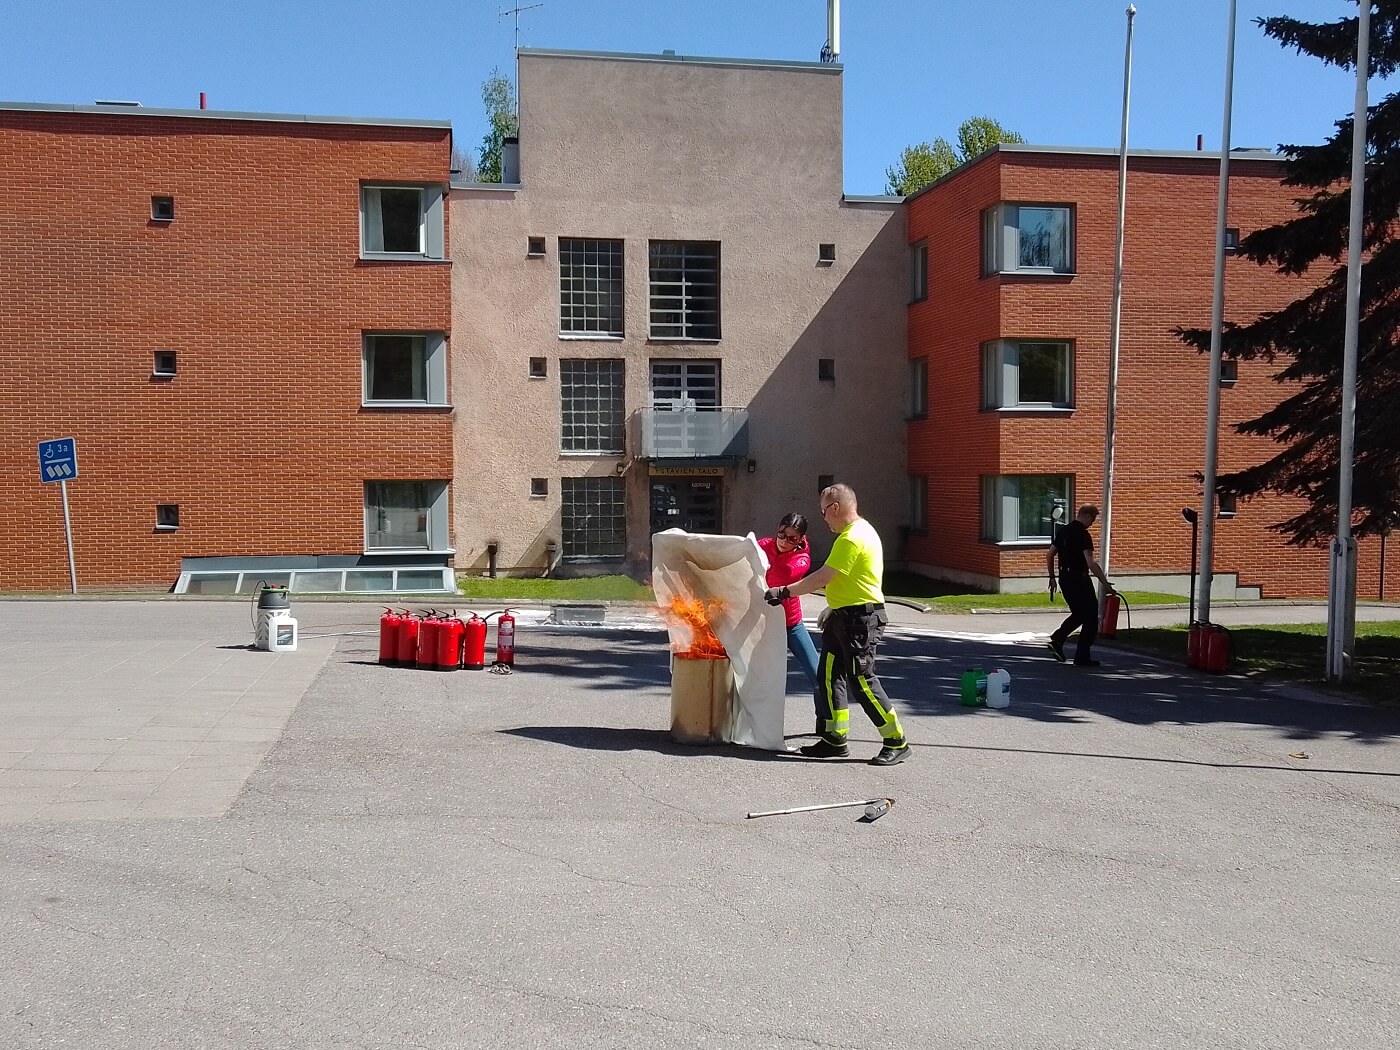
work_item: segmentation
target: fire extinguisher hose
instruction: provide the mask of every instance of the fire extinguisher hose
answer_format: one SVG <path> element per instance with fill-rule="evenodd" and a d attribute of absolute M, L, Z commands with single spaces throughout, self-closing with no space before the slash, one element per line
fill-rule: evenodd
<path fill-rule="evenodd" d="M 1121 593 L 1114 591 L 1117 593 L 1124 610 L 1125 624 L 1124 630 L 1131 630 L 1131 611 L 1130 606 L 1126 598 Z"/>

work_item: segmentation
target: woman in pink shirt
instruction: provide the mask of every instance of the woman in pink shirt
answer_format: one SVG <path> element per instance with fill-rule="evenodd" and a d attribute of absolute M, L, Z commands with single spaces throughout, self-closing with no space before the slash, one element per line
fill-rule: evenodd
<path fill-rule="evenodd" d="M 803 514 L 792 512 L 783 517 L 774 536 L 757 540 L 770 562 L 766 577 L 767 586 L 773 588 L 786 586 L 804 578 L 811 569 L 810 551 L 806 541 L 807 521 Z M 782 602 L 786 618 L 789 651 L 797 658 L 800 666 L 815 688 L 817 677 L 817 653 L 809 631 L 803 626 L 800 599 L 791 597 Z"/>

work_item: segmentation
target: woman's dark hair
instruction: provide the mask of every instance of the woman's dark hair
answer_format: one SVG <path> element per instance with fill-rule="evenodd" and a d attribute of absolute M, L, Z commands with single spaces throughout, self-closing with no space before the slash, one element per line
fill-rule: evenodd
<path fill-rule="evenodd" d="M 808 530 L 807 519 L 803 514 L 796 512 L 790 512 L 783 517 L 778 526 L 779 530 L 789 527 L 794 529 L 804 538 Z"/>

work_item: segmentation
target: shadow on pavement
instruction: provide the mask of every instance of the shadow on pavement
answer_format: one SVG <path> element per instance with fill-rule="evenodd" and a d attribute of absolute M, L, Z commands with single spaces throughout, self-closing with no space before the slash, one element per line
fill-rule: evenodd
<path fill-rule="evenodd" d="M 584 749 L 621 752 L 641 750 L 682 757 L 724 757 L 755 761 L 783 761 L 788 757 L 780 753 L 734 745 L 688 746 L 676 743 L 666 730 L 585 726 L 523 726 L 497 731 L 503 734 L 522 737 Z"/>
<path fill-rule="evenodd" d="M 1105 753 L 1011 747 L 912 742 L 911 746 L 921 749 L 937 749 L 1101 759 L 1116 761 L 1195 766 L 1232 770 L 1253 770 L 1278 773 L 1307 774 L 1334 774 L 1385 777 L 1400 777 L 1400 772 L 1333 768 L 1308 765 L 1274 765 L 1254 763 L 1207 762 L 1188 759 L 1135 755 L 1118 755 Z"/>

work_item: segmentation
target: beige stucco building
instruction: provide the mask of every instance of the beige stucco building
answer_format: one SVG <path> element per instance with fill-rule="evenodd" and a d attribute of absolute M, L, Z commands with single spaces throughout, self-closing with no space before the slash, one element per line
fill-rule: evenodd
<path fill-rule="evenodd" d="M 885 535 L 888 558 L 897 558 L 908 493 L 905 467 L 907 246 L 904 213 L 896 198 L 846 197 L 842 185 L 842 71 L 840 65 L 524 50 L 519 55 L 520 144 L 500 186 L 453 185 L 450 202 L 453 273 L 452 399 L 457 411 L 453 521 L 458 570 L 483 571 L 492 560 L 501 573 L 645 570 L 653 531 L 678 525 L 693 531 L 767 534 L 788 509 L 809 515 L 819 555 L 829 547 L 816 505 L 819 486 L 829 478 L 856 486 L 863 512 Z"/>

